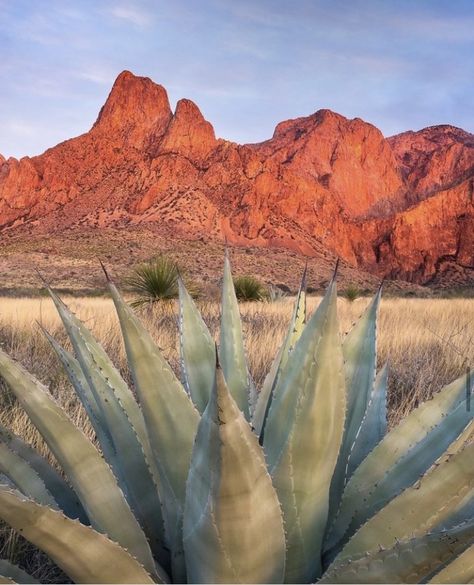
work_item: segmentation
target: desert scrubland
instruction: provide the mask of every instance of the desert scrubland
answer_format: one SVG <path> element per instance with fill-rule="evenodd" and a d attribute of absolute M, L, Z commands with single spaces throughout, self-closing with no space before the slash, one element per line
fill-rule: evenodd
<path fill-rule="evenodd" d="M 389 361 L 389 424 L 393 424 L 419 403 L 460 375 L 474 362 L 474 299 L 421 299 L 387 298 L 381 303 L 378 333 L 378 367 Z M 70 386 L 59 362 L 40 328 L 39 322 L 70 350 L 70 345 L 51 300 L 47 298 L 0 298 L 0 347 L 17 359 L 45 384 L 77 425 L 93 439 L 94 435 L 83 409 Z M 292 298 L 287 297 L 273 303 L 257 302 L 240 304 L 250 369 L 257 385 L 261 385 L 285 332 L 292 310 Z M 129 380 L 124 350 L 112 301 L 107 298 L 71 298 L 63 299 L 98 337 L 124 376 Z M 0 539 L 0 556 L 20 563 L 42 581 L 63 582 L 67 577 L 40 552 L 5 526 Z M 140 310 L 141 316 L 178 374 L 179 370 L 179 346 L 176 302 Z M 47 448 L 8 388 L 0 382 L 0 422 L 37 447 L 39 451 L 52 459 Z M 341 335 L 345 335 L 370 302 L 370 298 L 359 298 L 351 302 L 341 297 L 338 301 Z M 204 319 L 217 340 L 219 325 L 220 306 L 215 302 L 200 302 Z M 307 299 L 310 313 L 321 300 L 318 296 Z"/>
<path fill-rule="evenodd" d="M 379 368 L 388 360 L 390 375 L 390 420 L 398 419 L 418 402 L 427 398 L 447 383 L 464 372 L 466 367 L 474 362 L 474 299 L 418 299 L 391 298 L 382 300 L 378 330 L 378 358 Z M 72 393 L 59 363 L 39 327 L 39 322 L 62 343 L 69 347 L 66 336 L 52 302 L 47 298 L 1 298 L 0 303 L 0 341 L 4 349 L 19 360 L 48 386 L 61 403 L 68 405 L 75 417 L 81 418 L 81 408 Z M 288 297 L 272 303 L 244 303 L 240 304 L 250 370 L 257 384 L 261 384 L 282 339 L 292 312 L 292 299 Z M 116 364 L 128 379 L 124 350 L 112 301 L 107 298 L 65 298 L 66 302 L 102 342 Z M 140 314 L 175 370 L 179 374 L 179 349 L 176 305 L 172 303 L 141 310 Z M 352 302 L 340 298 L 338 302 L 342 338 L 348 332 L 355 321 L 363 312 L 370 298 L 359 298 Z M 212 302 L 201 302 L 200 307 L 205 321 L 217 340 L 219 325 L 219 304 Z M 309 297 L 307 311 L 312 312 L 321 298 Z M 11 409 L 3 409 L 2 417 L 11 419 Z M 25 425 L 23 421 L 14 425 L 21 434 Z M 2 402 L 8 401 L 8 391 L 3 391 Z"/>

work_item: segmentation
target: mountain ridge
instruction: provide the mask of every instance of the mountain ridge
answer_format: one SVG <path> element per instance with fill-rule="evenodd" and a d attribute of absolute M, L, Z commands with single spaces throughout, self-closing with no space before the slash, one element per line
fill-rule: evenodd
<path fill-rule="evenodd" d="M 288 249 L 315 258 L 326 250 L 355 267 L 379 276 L 429 284 L 454 277 L 459 282 L 474 281 L 474 210 L 473 205 L 474 135 L 449 125 L 434 126 L 385 138 L 376 127 L 358 118 L 348 119 L 327 109 L 277 124 L 272 137 L 260 143 L 242 145 L 216 137 L 213 128 L 192 100 L 180 99 L 172 112 L 165 87 L 125 70 L 118 76 L 90 131 L 54 146 L 38 156 L 6 159 L 0 156 L 0 230 L 3 236 L 57 233 L 81 229 L 122 229 L 125 237 L 130 226 L 152 227 L 155 231 L 191 240 L 199 238 L 245 246 Z"/>

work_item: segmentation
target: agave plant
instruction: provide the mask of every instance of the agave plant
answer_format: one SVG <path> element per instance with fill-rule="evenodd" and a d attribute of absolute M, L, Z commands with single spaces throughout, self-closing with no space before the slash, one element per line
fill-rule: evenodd
<path fill-rule="evenodd" d="M 0 351 L 0 372 L 61 465 L 62 475 L 29 446 L 6 429 L 0 431 L 0 468 L 10 485 L 0 485 L 0 517 L 46 553 L 77 583 L 121 583 L 184 582 L 196 583 L 367 582 L 471 582 L 474 578 L 474 450 L 472 416 L 467 405 L 466 378 L 457 379 L 387 432 L 386 417 L 387 368 L 376 374 L 376 326 L 381 290 L 341 344 L 339 332 L 335 277 L 316 311 L 307 321 L 304 278 L 284 341 L 258 394 L 247 367 L 238 307 L 229 262 L 225 259 L 219 351 L 184 284 L 180 283 L 180 335 L 182 382 L 177 377 L 144 327 L 109 279 L 108 285 L 117 309 L 137 399 L 99 344 L 53 291 L 49 290 L 74 347 L 74 356 L 47 334 L 91 420 L 100 450 L 85 436 L 55 402 L 46 388 L 6 354 Z M 0 570 L 6 582 L 32 579 L 6 561 L 0 561 Z"/>

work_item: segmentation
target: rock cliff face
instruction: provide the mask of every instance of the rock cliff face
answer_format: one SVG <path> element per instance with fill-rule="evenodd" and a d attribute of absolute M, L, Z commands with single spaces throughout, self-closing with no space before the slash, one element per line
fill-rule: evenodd
<path fill-rule="evenodd" d="M 410 188 L 416 195 L 419 200 L 432 194 L 455 186 L 465 180 L 472 177 L 474 173 L 474 136 L 458 128 L 447 125 L 440 125 L 426 128 L 418 132 L 406 132 L 388 139 L 402 170 L 403 176 Z"/>
<path fill-rule="evenodd" d="M 188 238 L 227 240 L 231 243 L 271 247 L 278 246 L 316 257 L 324 248 L 340 256 L 349 263 L 380 275 L 426 283 L 453 272 L 463 281 L 474 274 L 474 209 L 473 204 L 474 136 L 452 126 L 438 126 L 385 139 L 377 128 L 359 119 L 349 120 L 328 110 L 278 124 L 272 138 L 260 144 L 239 145 L 215 137 L 214 130 L 191 100 L 180 99 L 173 114 L 164 88 L 147 79 L 125 72 L 120 74 L 91 131 L 60 144 L 37 157 L 6 160 L 0 156 L 0 229 L 5 233 L 56 233 L 77 227 L 122 227 L 125 239 L 128 225 L 156 225 L 161 232 Z"/>

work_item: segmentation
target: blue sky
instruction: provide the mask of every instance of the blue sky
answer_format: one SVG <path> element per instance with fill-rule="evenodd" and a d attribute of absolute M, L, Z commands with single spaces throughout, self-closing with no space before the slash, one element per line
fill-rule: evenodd
<path fill-rule="evenodd" d="M 35 155 L 61 141 L 89 130 L 118 73 L 125 68 L 166 86 L 173 106 L 180 97 L 194 99 L 219 136 L 239 142 L 256 142 L 270 137 L 278 121 L 309 114 L 326 107 L 349 117 L 360 117 L 377 125 L 387 135 L 435 124 L 451 123 L 474 133 L 474 1 L 468 0 L 84 0 L 0 0 L 0 152 L 5 156 Z"/>

